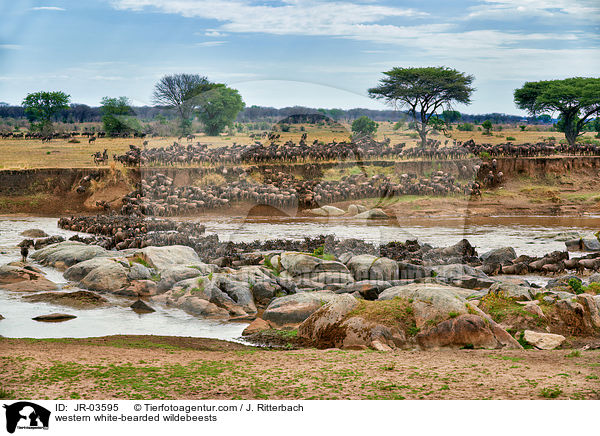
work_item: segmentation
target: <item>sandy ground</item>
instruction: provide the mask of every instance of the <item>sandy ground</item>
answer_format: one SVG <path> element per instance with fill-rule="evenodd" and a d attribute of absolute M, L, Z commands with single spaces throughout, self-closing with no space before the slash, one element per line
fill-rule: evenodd
<path fill-rule="evenodd" d="M 462 350 L 381 352 L 302 349 L 298 350 L 262 349 L 209 339 L 141 336 L 114 336 L 106 338 L 53 340 L 0 339 L 0 377 L 3 381 L 1 394 L 6 398 L 59 399 L 77 398 L 92 399 L 545 399 L 600 399 L 600 351 L 538 351 Z"/>

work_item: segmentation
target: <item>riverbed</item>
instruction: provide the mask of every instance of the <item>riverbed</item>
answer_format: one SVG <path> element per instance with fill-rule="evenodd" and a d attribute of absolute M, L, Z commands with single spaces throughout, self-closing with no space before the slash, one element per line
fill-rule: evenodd
<path fill-rule="evenodd" d="M 377 245 L 391 241 L 414 239 L 437 246 L 451 245 L 464 238 L 468 239 L 480 253 L 499 247 L 512 246 L 518 255 L 525 254 L 539 256 L 555 250 L 565 251 L 564 240 L 579 236 L 590 237 L 600 228 L 600 217 L 559 218 L 553 217 L 492 217 L 469 220 L 449 218 L 374 222 L 363 222 L 345 218 L 332 220 L 325 218 L 267 218 L 212 217 L 208 218 L 182 218 L 200 221 L 206 226 L 207 234 L 217 234 L 222 241 L 245 242 L 270 239 L 289 239 L 298 240 L 323 234 L 331 234 L 340 239 L 358 238 Z M 238 341 L 246 324 L 199 319 L 178 310 L 155 305 L 156 313 L 139 315 L 128 308 L 131 300 L 112 296 L 113 306 L 88 310 L 75 309 L 44 303 L 27 303 L 19 295 L 0 290 L 0 312 L 6 319 L 0 321 L 0 335 L 7 337 L 56 338 L 67 337 L 89 337 L 119 334 L 140 334 L 203 337 Z M 61 235 L 67 239 L 76 233 L 57 228 L 58 218 L 14 216 L 0 217 L 0 265 L 20 258 L 17 244 L 24 238 L 19 234 L 27 229 L 40 228 L 50 235 Z M 59 311 L 76 315 L 75 319 L 59 323 L 41 323 L 30 319 L 35 316 Z M 61 273 L 51 268 L 41 267 L 49 279 L 63 287 L 67 282 Z M 521 276 L 543 286 L 549 278 L 539 276 Z"/>

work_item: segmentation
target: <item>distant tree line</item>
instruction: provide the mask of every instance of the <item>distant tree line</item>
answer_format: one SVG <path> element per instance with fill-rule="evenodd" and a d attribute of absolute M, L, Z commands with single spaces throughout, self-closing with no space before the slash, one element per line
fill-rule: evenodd
<path fill-rule="evenodd" d="M 375 110 L 363 108 L 345 109 L 322 109 L 299 106 L 287 107 L 279 109 L 273 107 L 255 106 L 250 106 L 243 109 L 237 116 L 237 122 L 276 122 L 293 115 L 322 114 L 336 121 L 351 122 L 363 116 L 378 122 L 390 121 L 394 122 L 405 121 L 409 118 L 406 113 L 400 111 L 386 110 Z M 557 121 L 549 117 L 537 116 L 526 117 L 499 113 L 481 114 L 468 114 L 460 113 L 460 122 L 467 122 L 481 125 L 486 119 L 495 124 L 518 124 L 524 122 L 528 124 L 552 124 Z M 68 109 L 62 110 L 53 116 L 53 121 L 69 123 L 98 122 L 102 121 L 102 111 L 100 106 L 96 107 L 74 103 Z M 173 120 L 177 118 L 177 112 L 171 108 L 160 106 L 134 106 L 132 109 L 136 117 L 142 121 L 148 122 L 160 118 L 168 120 Z M 23 106 L 0 105 L 0 118 L 26 119 L 25 112 Z"/>

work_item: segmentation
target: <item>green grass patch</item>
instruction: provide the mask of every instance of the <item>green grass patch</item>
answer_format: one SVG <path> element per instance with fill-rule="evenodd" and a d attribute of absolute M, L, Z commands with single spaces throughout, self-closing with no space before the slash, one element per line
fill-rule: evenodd
<path fill-rule="evenodd" d="M 358 316 L 368 321 L 376 322 L 389 327 L 401 327 L 409 336 L 414 336 L 421 330 L 416 327 L 416 323 L 414 315 L 414 311 L 407 299 L 396 297 L 390 300 L 376 301 L 359 300 L 358 306 L 349 313 L 347 317 Z"/>
<path fill-rule="evenodd" d="M 540 390 L 540 397 L 552 399 L 559 397 L 561 394 L 562 396 L 562 391 L 560 388 L 556 387 L 547 387 Z"/>

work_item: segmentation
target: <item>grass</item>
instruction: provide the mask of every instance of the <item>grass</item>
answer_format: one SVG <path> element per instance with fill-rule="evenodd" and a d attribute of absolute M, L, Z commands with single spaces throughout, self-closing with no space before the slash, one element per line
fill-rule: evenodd
<path fill-rule="evenodd" d="M 148 262 L 139 256 L 137 256 L 130 261 L 133 263 L 137 263 L 142 265 L 146 267 L 147 268 L 152 268 Z"/>
<path fill-rule="evenodd" d="M 559 397 L 563 393 L 561 389 L 556 387 L 547 387 L 540 390 L 540 396 L 544 398 L 553 399 Z"/>
<path fill-rule="evenodd" d="M 407 299 L 396 297 L 390 300 L 376 301 L 359 300 L 357 307 L 348 314 L 348 317 L 358 316 L 368 321 L 376 322 L 389 327 L 400 327 L 410 336 L 415 336 L 420 330 L 416 325 L 416 321 L 414 315 L 414 311 Z"/>
<path fill-rule="evenodd" d="M 488 294 L 482 298 L 479 308 L 490 315 L 494 321 L 500 323 L 510 317 L 515 316 L 519 316 L 529 318 L 535 320 L 540 326 L 545 324 L 544 319 L 535 314 L 525 311 L 522 305 L 518 304 L 515 300 L 495 294 Z"/>

